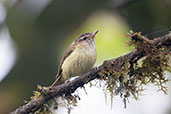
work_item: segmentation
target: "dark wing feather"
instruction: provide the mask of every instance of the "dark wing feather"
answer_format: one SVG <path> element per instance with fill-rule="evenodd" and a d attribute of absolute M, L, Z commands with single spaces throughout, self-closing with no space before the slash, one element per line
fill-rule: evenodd
<path fill-rule="evenodd" d="M 62 68 L 61 68 L 63 63 L 68 56 L 73 52 L 74 48 L 73 42 L 65 52 L 63 57 L 61 61 L 58 69 L 58 73 L 56 77 L 57 79 L 60 75 L 61 77 L 62 72 Z"/>

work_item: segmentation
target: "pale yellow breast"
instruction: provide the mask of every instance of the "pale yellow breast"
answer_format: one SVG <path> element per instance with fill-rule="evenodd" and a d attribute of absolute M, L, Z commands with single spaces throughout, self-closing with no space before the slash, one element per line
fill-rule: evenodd
<path fill-rule="evenodd" d="M 71 77 L 83 74 L 87 72 L 92 68 L 95 63 L 96 59 L 96 51 L 95 46 L 90 47 L 92 48 L 84 48 L 80 47 L 75 49 L 69 56 L 69 57 L 66 58 L 62 66 L 62 75 L 64 79 L 65 80 L 69 79 Z"/>

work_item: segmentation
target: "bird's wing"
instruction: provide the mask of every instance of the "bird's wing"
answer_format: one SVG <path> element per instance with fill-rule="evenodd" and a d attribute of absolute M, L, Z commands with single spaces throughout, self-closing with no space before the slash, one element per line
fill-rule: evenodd
<path fill-rule="evenodd" d="M 58 71 L 56 78 L 60 78 L 62 73 L 62 65 L 66 58 L 72 53 L 74 49 L 74 45 L 71 44 L 67 50 L 66 50 L 62 59 L 59 66 Z"/>

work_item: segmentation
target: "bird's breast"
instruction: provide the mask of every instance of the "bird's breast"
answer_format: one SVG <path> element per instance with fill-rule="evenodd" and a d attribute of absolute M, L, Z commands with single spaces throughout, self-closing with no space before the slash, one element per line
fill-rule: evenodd
<path fill-rule="evenodd" d="M 62 74 L 64 77 L 64 78 L 68 79 L 68 77 L 71 77 L 83 74 L 87 72 L 92 68 L 95 63 L 96 59 L 96 51 L 95 47 L 91 47 L 93 48 L 77 48 L 67 57 L 63 63 L 62 68 Z"/>

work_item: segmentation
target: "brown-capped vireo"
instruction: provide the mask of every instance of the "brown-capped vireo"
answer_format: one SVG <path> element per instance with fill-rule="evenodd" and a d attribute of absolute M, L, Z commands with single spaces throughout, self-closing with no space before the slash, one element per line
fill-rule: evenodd
<path fill-rule="evenodd" d="M 75 39 L 69 47 L 64 54 L 63 58 L 62 59 L 58 70 L 58 74 L 57 74 L 55 82 L 51 85 L 51 87 L 64 83 L 64 82 L 72 77 L 77 76 L 83 74 L 87 72 L 92 68 L 95 63 L 96 59 L 96 51 L 95 42 L 94 38 L 98 31 L 97 30 L 91 33 L 86 33 L 81 35 L 76 39 Z"/>

